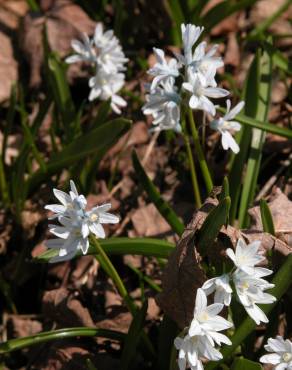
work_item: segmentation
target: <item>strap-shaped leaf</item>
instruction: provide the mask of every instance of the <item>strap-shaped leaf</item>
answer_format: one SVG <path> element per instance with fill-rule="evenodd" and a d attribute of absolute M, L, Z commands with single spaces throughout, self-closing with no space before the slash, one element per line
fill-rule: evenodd
<path fill-rule="evenodd" d="M 217 206 L 209 213 L 204 222 L 201 228 L 198 233 L 197 242 L 199 248 L 199 252 L 203 255 L 206 254 L 206 250 L 210 247 L 216 238 L 222 226 L 226 224 L 229 216 L 229 213 L 231 201 L 229 195 L 221 200 Z"/>
<path fill-rule="evenodd" d="M 143 188 L 160 213 L 165 219 L 174 231 L 180 236 L 181 236 L 184 230 L 184 226 L 176 214 L 166 201 L 162 198 L 158 191 L 150 179 L 145 172 L 135 152 L 132 152 L 132 158 L 135 172 L 140 181 Z"/>
<path fill-rule="evenodd" d="M 239 359 L 235 359 L 231 366 L 230 370 L 262 370 L 262 366 L 258 363 L 244 358 L 237 358 Z"/>
<path fill-rule="evenodd" d="M 151 238 L 134 238 L 121 237 L 117 238 L 111 238 L 102 240 L 98 240 L 104 249 L 107 254 L 115 255 L 134 254 L 138 255 L 158 257 L 163 258 L 168 258 L 170 254 L 174 250 L 175 245 L 169 242 L 163 240 Z M 54 249 L 50 249 L 34 259 L 34 261 L 39 262 L 47 262 L 54 256 L 58 255 L 58 251 Z M 91 244 L 88 251 L 88 254 L 96 255 L 96 248 Z M 78 250 L 77 257 L 83 254 Z"/>
<path fill-rule="evenodd" d="M 245 176 L 244 179 L 239 212 L 239 224 L 241 228 L 248 226 L 249 218 L 247 211 L 254 199 L 260 167 L 262 155 L 262 150 L 265 139 L 265 131 L 256 128 L 252 128 L 252 136 L 251 143 Z M 255 105 L 254 118 L 264 123 L 267 118 L 269 109 L 271 92 L 272 60 L 268 53 L 264 52 L 261 56 L 258 52 L 256 57 L 257 65 L 256 74 L 253 79 L 255 82 L 254 89 L 256 90 L 256 94 L 254 94 L 254 103 Z"/>
<path fill-rule="evenodd" d="M 54 155 L 52 157 L 46 164 L 47 169 L 46 172 L 38 171 L 29 178 L 27 184 L 27 191 L 29 195 L 41 184 L 53 175 L 56 174 L 72 165 L 78 161 L 94 153 L 95 157 L 100 156 L 116 142 L 125 132 L 129 130 L 131 123 L 129 120 L 119 118 L 108 122 L 81 136 L 76 139 L 68 145 L 61 151 Z"/>
<path fill-rule="evenodd" d="M 261 220 L 262 218 L 263 229 L 264 231 L 273 235 L 275 235 L 275 229 L 271 212 L 269 207 L 267 203 L 264 199 L 261 199 L 260 204 Z"/>
<path fill-rule="evenodd" d="M 125 341 L 121 359 L 121 370 L 125 370 L 129 369 L 131 362 L 135 357 L 137 347 L 139 343 L 143 328 L 145 324 L 145 319 L 147 311 L 148 305 L 147 299 L 145 300 L 142 306 L 142 308 L 137 311 L 132 321 Z"/>
<path fill-rule="evenodd" d="M 94 337 L 96 336 L 122 341 L 125 339 L 125 334 L 111 330 L 94 328 L 84 327 L 77 327 L 75 328 L 66 328 L 53 331 L 43 332 L 31 336 L 14 339 L 12 339 L 0 344 L 0 354 L 8 353 L 14 351 L 29 347 L 35 345 L 52 341 L 68 338 L 84 336 L 87 337 Z"/>

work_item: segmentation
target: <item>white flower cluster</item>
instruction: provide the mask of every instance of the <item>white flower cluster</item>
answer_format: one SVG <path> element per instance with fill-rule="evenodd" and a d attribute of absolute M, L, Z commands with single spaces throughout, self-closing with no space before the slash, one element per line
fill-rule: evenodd
<path fill-rule="evenodd" d="M 289 339 L 284 340 L 281 336 L 277 336 L 276 339 L 270 338 L 268 340 L 268 344 L 264 346 L 266 350 L 271 353 L 263 356 L 260 358 L 260 362 L 274 365 L 275 370 L 292 370 L 292 343 Z"/>
<path fill-rule="evenodd" d="M 125 55 L 118 39 L 111 29 L 103 33 L 103 27 L 101 24 L 97 24 L 93 38 L 91 39 L 85 34 L 83 34 L 83 42 L 73 39 L 71 44 L 76 54 L 73 55 L 66 58 L 66 63 L 73 63 L 82 61 L 92 64 L 95 68 L 95 76 L 90 78 L 89 83 L 90 90 L 89 99 L 91 101 L 97 98 L 101 100 L 106 100 L 111 99 L 111 107 L 117 114 L 121 113 L 120 107 L 125 107 L 127 104 L 125 100 L 116 93 L 123 87 L 125 80 L 125 74 L 122 72 L 126 69 L 124 65 L 128 60 Z"/>
<path fill-rule="evenodd" d="M 227 274 L 207 280 L 197 292 L 193 319 L 184 338 L 177 337 L 174 342 L 175 347 L 179 350 L 178 364 L 180 370 L 185 370 L 187 366 L 192 370 L 203 370 L 202 357 L 208 360 L 217 361 L 222 359 L 222 355 L 214 346 L 224 344 L 230 345 L 231 341 L 224 335 L 218 332 L 232 327 L 232 323 L 217 315 L 222 311 L 223 307 L 230 305 L 233 291 L 230 284 L 232 279 L 234 284 L 238 298 L 251 318 L 259 325 L 261 321 L 267 323 L 268 319 L 262 310 L 256 305 L 257 303 L 266 304 L 275 302 L 276 298 L 270 294 L 263 292 L 274 286 L 263 279 L 264 276 L 270 275 L 273 271 L 263 268 L 254 266 L 260 262 L 265 258 L 258 253 L 260 242 L 256 241 L 247 246 L 243 240 L 239 239 L 237 244 L 235 254 L 232 249 L 227 249 L 227 254 L 232 260 L 235 266 L 231 272 Z M 207 296 L 214 293 L 214 304 L 207 306 Z M 285 358 L 291 361 L 292 358 L 287 355 L 291 348 L 288 351 L 288 345 L 286 340 Z M 263 362 L 267 362 L 272 355 L 262 357 Z M 286 369 L 286 367 L 279 367 L 279 369 Z M 278 356 L 276 361 L 280 361 Z M 272 360 L 275 361 L 275 355 Z"/>
<path fill-rule="evenodd" d="M 87 202 L 84 196 L 78 194 L 76 187 L 71 179 L 70 184 L 71 189 L 69 194 L 57 189 L 53 189 L 54 194 L 61 204 L 56 204 L 46 205 L 45 209 L 49 210 L 55 213 L 50 219 L 57 219 L 61 225 L 49 225 L 50 232 L 60 239 L 47 240 L 46 245 L 50 248 L 54 248 L 59 250 L 58 256 L 52 258 L 49 262 L 58 262 L 68 260 L 74 257 L 79 249 L 83 254 L 87 253 L 89 246 L 89 242 L 88 238 L 91 233 L 100 238 L 105 238 L 105 233 L 102 224 L 114 224 L 119 222 L 119 218 L 107 212 L 111 207 L 111 204 L 109 203 L 94 207 L 90 210 L 86 211 Z"/>
<path fill-rule="evenodd" d="M 184 338 L 177 337 L 174 342 L 175 347 L 179 350 L 178 364 L 180 370 L 184 370 L 189 367 L 193 370 L 203 370 L 201 358 L 205 358 L 209 360 L 217 361 L 222 359 L 222 355 L 215 347 L 215 345 L 221 345 L 221 343 L 231 345 L 231 341 L 224 335 L 220 331 L 228 329 L 234 325 L 217 314 L 223 310 L 224 305 L 220 303 L 215 303 L 211 305 L 207 306 L 207 298 L 203 289 L 199 288 L 197 292 L 193 319 Z"/>
<path fill-rule="evenodd" d="M 227 100 L 227 113 L 222 117 L 215 119 L 216 111 L 216 107 L 210 98 L 220 98 L 225 97 L 230 94 L 227 90 L 217 87 L 215 76 L 218 68 L 224 65 L 221 57 L 215 56 L 218 46 L 213 46 L 206 52 L 207 45 L 205 41 L 199 43 L 193 51 L 193 48 L 203 31 L 203 27 L 197 27 L 191 24 L 181 25 L 183 47 L 183 55 L 175 54 L 176 58 L 166 59 L 164 52 L 160 49 L 154 48 L 154 53 L 158 62 L 147 72 L 154 77 L 146 95 L 146 103 L 142 108 L 144 114 L 153 116 L 154 130 L 158 130 L 172 129 L 178 132 L 181 131 L 180 117 L 181 107 L 182 104 L 188 104 L 191 109 L 203 110 L 212 116 L 211 128 L 221 133 L 222 137 L 222 144 L 224 149 L 230 148 L 233 152 L 238 153 L 239 147 L 229 131 L 236 131 L 240 130 L 240 124 L 232 120 L 244 106 L 244 102 L 240 102 L 230 111 L 231 105 L 230 100 Z M 178 79 L 180 82 L 180 90 L 175 84 Z"/>
<path fill-rule="evenodd" d="M 226 253 L 233 262 L 235 266 L 235 271 L 206 281 L 202 287 L 206 293 L 208 295 L 215 292 L 214 298 L 215 302 L 220 302 L 227 306 L 230 304 L 233 291 L 229 282 L 232 280 L 235 287 L 238 298 L 241 303 L 250 317 L 258 324 L 261 322 L 267 323 L 269 321 L 265 313 L 256 304 L 269 304 L 275 302 L 276 298 L 270 294 L 269 294 L 264 291 L 275 286 L 262 278 L 273 273 L 273 271 L 266 268 L 258 267 L 254 266 L 265 259 L 258 252 L 260 241 L 255 241 L 246 246 L 245 242 L 241 239 L 239 239 L 237 244 L 235 253 L 231 248 L 227 249 Z"/>

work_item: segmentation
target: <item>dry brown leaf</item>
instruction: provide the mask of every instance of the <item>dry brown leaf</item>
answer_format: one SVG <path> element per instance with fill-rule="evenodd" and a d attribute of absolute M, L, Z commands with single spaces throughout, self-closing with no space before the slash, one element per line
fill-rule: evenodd
<path fill-rule="evenodd" d="M 50 2 L 44 7 L 48 12 L 44 15 L 34 14 L 30 13 L 25 16 L 20 34 L 22 49 L 30 65 L 30 87 L 37 87 L 41 82 L 41 69 L 43 61 L 42 33 L 45 25 L 47 32 L 48 42 L 51 49 L 58 52 L 62 58 L 71 51 L 71 40 L 80 38 L 80 34 L 84 32 L 88 34 L 92 34 L 96 25 L 79 6 L 74 4 L 69 0 L 56 0 Z M 69 78 L 76 74 L 76 68 L 80 71 L 79 67 L 72 66 L 73 69 L 71 75 L 69 72 Z"/>
<path fill-rule="evenodd" d="M 85 326 L 90 327 L 95 327 L 94 323 L 87 308 L 85 308 L 79 300 L 71 293 L 67 289 L 63 288 L 57 289 L 45 292 L 43 298 L 43 311 L 46 317 L 56 322 L 58 326 L 65 327 Z"/>
<path fill-rule="evenodd" d="M 145 236 L 143 237 L 152 236 L 157 236 L 169 232 L 171 229 L 169 225 L 157 210 L 155 206 L 151 203 L 146 206 L 138 208 L 131 216 L 131 220 L 134 226 L 137 236 Z"/>

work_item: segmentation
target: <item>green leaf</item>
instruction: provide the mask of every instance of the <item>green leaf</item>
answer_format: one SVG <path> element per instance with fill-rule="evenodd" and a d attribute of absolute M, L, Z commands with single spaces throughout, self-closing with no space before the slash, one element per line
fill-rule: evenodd
<path fill-rule="evenodd" d="M 147 283 L 151 289 L 158 293 L 162 291 L 162 288 L 157 284 L 148 276 L 142 273 L 140 270 L 129 264 L 128 263 L 128 267 L 138 276 L 140 281 L 143 281 Z"/>
<path fill-rule="evenodd" d="M 279 50 L 270 43 L 268 42 L 262 41 L 262 43 L 261 43 L 263 47 L 269 54 L 272 58 L 273 62 L 273 64 L 282 70 L 290 75 L 292 74 L 292 61 L 287 59 Z"/>
<path fill-rule="evenodd" d="M 265 132 L 259 129 L 253 128 L 252 131 L 252 136 L 247 165 L 244 180 L 239 211 L 239 227 L 242 228 L 247 227 L 249 222 L 249 217 L 247 211 L 254 199 L 260 167 L 262 155 L 262 150 L 265 139 Z M 254 111 L 253 113 L 255 118 L 260 121 L 264 122 L 267 118 L 270 104 L 272 68 L 272 61 L 268 54 L 265 51 L 261 57 L 259 51 L 256 56 L 257 66 L 256 74 L 253 78 L 255 82 L 254 88 L 256 92 L 253 104 L 255 104 Z"/>
<path fill-rule="evenodd" d="M 253 40 L 259 38 L 260 36 L 264 36 L 263 33 L 272 25 L 274 21 L 278 18 L 288 9 L 291 4 L 291 0 L 286 0 L 282 5 L 278 7 L 276 11 L 274 13 L 259 24 L 251 31 L 247 38 L 249 40 Z"/>
<path fill-rule="evenodd" d="M 30 194 L 40 185 L 53 175 L 58 173 L 86 157 L 93 154 L 97 157 L 101 157 L 105 150 L 107 150 L 131 127 L 131 122 L 122 118 L 118 118 L 108 122 L 85 134 L 79 137 L 69 144 L 61 151 L 52 156 L 52 157 L 46 164 L 47 168 L 47 172 L 38 171 L 29 178 L 26 185 L 27 187 L 27 193 Z"/>
<path fill-rule="evenodd" d="M 163 258 L 168 258 L 173 251 L 175 247 L 175 245 L 169 242 L 163 240 L 151 238 L 134 238 L 121 237 L 117 238 L 111 238 L 98 241 L 104 249 L 107 254 L 114 255 L 134 254 L 139 255 L 156 257 Z M 54 249 L 51 249 L 34 258 L 34 261 L 39 262 L 47 262 L 54 256 L 58 255 L 58 251 Z M 88 254 L 96 255 L 96 250 L 94 246 L 90 245 L 88 252 Z M 82 254 L 79 250 L 76 256 L 82 256 Z"/>
<path fill-rule="evenodd" d="M 228 196 L 229 196 L 229 182 L 227 177 L 225 176 L 223 180 L 222 188 L 219 199 L 219 203 L 221 201 Z"/>
<path fill-rule="evenodd" d="M 150 199 L 156 207 L 160 213 L 165 219 L 174 231 L 180 236 L 181 236 L 184 230 L 184 226 L 176 214 L 166 201 L 164 201 L 156 188 L 145 172 L 136 154 L 133 150 L 132 157 L 133 164 L 134 166 L 135 172 L 143 188 L 146 192 Z"/>
<path fill-rule="evenodd" d="M 164 4 L 169 14 L 173 24 L 172 27 L 171 32 L 172 30 L 173 43 L 178 46 L 182 45 L 181 44 L 181 24 L 185 23 L 185 18 L 182 7 L 181 6 L 181 1 L 177 0 L 170 0 L 164 3 Z"/>
<path fill-rule="evenodd" d="M 201 23 L 205 28 L 207 33 L 208 32 L 219 23 L 232 14 L 248 7 L 254 4 L 258 0 L 243 0 L 235 2 L 228 0 L 224 0 L 214 6 L 206 13 L 201 17 Z"/>
<path fill-rule="evenodd" d="M 77 114 L 72 98 L 65 71 L 65 66 L 57 55 L 53 53 L 49 53 L 48 58 L 47 64 L 48 68 L 48 72 L 49 84 L 53 93 L 54 101 L 57 108 L 61 115 L 64 128 L 66 135 L 66 141 L 68 142 L 74 138 L 76 132 Z"/>
<path fill-rule="evenodd" d="M 237 358 L 239 359 L 235 359 L 231 366 L 230 370 L 262 370 L 262 366 L 260 364 L 250 360 L 243 358 Z"/>
<path fill-rule="evenodd" d="M 240 122 L 240 123 L 249 128 L 256 128 L 266 132 L 273 133 L 273 134 L 288 138 L 288 139 L 292 139 L 292 130 L 287 128 L 277 126 L 276 124 L 272 124 L 268 122 L 264 121 L 260 121 L 256 119 L 254 119 L 242 114 L 240 114 L 236 116 L 236 121 Z M 223 112 L 226 110 L 221 108 L 217 110 L 219 110 Z M 237 157 L 240 153 L 236 156 L 237 159 Z"/>
<path fill-rule="evenodd" d="M 14 339 L 12 339 L 0 344 L 0 354 L 7 353 L 25 348 L 39 344 L 62 339 L 82 336 L 87 337 L 94 337 L 98 336 L 115 340 L 122 341 L 125 339 L 125 334 L 111 330 L 102 329 L 85 327 L 78 327 L 74 328 L 67 328 L 45 332 L 42 332 L 31 336 Z"/>
<path fill-rule="evenodd" d="M 267 203 L 264 199 L 261 199 L 260 202 L 260 209 L 262 222 L 263 226 L 263 230 L 268 233 L 275 236 L 275 230 L 272 215 L 269 207 Z"/>
<path fill-rule="evenodd" d="M 266 313 L 264 314 L 269 314 L 278 302 L 285 292 L 289 289 L 291 285 L 292 275 L 292 253 L 285 259 L 285 261 L 271 282 L 276 286 L 267 292 L 278 298 L 277 301 L 271 304 L 261 305 L 260 304 L 260 308 Z M 230 356 L 231 356 L 238 346 L 240 346 L 247 336 L 255 330 L 256 324 L 250 317 L 246 317 L 246 318 L 243 322 L 235 332 L 233 336 L 231 337 L 232 345 L 228 346 L 224 346 L 221 351 L 223 356 L 223 360 L 218 362 L 212 362 L 208 363 L 205 369 L 210 370 L 214 369 L 218 366 L 219 362 L 226 360 Z"/>
<path fill-rule="evenodd" d="M 231 200 L 229 195 L 221 200 L 217 206 L 213 209 L 211 211 L 206 218 L 201 228 L 198 233 L 197 240 L 198 245 L 200 254 L 205 255 L 207 250 L 213 243 L 219 233 L 222 226 L 225 225 L 228 219 Z"/>
<path fill-rule="evenodd" d="M 159 326 L 158 341 L 158 355 L 157 364 L 156 368 L 160 370 L 170 370 L 170 362 L 172 350 L 174 346 L 173 343 L 178 334 L 178 328 L 175 322 L 166 315 L 164 315 L 162 320 Z"/>
<path fill-rule="evenodd" d="M 128 370 L 132 361 L 134 360 L 136 352 L 137 347 L 139 343 L 143 328 L 145 324 L 145 320 L 147 312 L 148 303 L 146 299 L 143 304 L 141 310 L 137 311 L 132 321 L 127 335 L 125 340 L 121 358 L 121 370 Z"/>
<path fill-rule="evenodd" d="M 238 205 L 240 197 L 241 187 L 241 182 L 242 176 L 244 169 L 245 163 L 247 159 L 251 138 L 251 128 L 249 127 L 243 126 L 241 130 L 237 135 L 237 140 L 239 144 L 240 148 L 240 152 L 235 156 L 233 156 L 233 159 L 228 179 L 229 179 L 231 200 L 232 200 L 230 215 L 230 222 L 233 223 L 236 217 Z M 259 56 L 257 55 L 254 59 L 250 67 L 245 88 L 244 101 L 245 99 L 245 114 L 252 116 L 256 113 L 255 100 L 255 95 L 257 91 L 258 81 L 258 72 Z M 238 116 L 235 117 L 239 121 Z"/>

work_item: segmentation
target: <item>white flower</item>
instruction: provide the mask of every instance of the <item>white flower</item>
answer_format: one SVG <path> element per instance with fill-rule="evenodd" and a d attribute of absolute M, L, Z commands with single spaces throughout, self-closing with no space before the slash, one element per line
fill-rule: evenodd
<path fill-rule="evenodd" d="M 87 253 L 89 246 L 88 236 L 89 234 L 88 229 L 84 223 L 83 223 L 81 218 L 77 217 L 75 219 L 71 218 L 61 217 L 58 219 L 62 226 L 50 225 L 49 224 L 50 232 L 61 239 L 51 239 L 46 242 L 47 247 L 50 248 L 59 249 L 59 253 L 58 256 L 52 258 L 49 262 L 52 263 L 64 261 L 68 260 L 74 257 L 79 249 L 84 255 Z"/>
<path fill-rule="evenodd" d="M 122 50 L 119 40 L 114 35 L 113 31 L 109 30 L 103 33 L 103 26 L 99 23 L 96 27 L 93 40 L 95 45 L 97 49 L 97 57 L 96 61 L 98 65 L 102 67 L 107 73 L 115 73 L 121 71 L 125 69 L 124 65 L 128 60 L 125 56 Z"/>
<path fill-rule="evenodd" d="M 110 99 L 111 99 L 111 107 L 117 114 L 121 113 L 120 107 L 124 107 L 128 104 L 123 98 L 116 94 L 120 90 L 124 84 L 124 79 L 125 77 L 123 73 L 108 73 L 103 69 L 101 68 L 97 70 L 96 75 L 89 80 L 89 85 L 91 89 L 89 96 L 89 100 L 91 101 L 97 98 L 104 101 Z"/>
<path fill-rule="evenodd" d="M 148 71 L 149 74 L 155 76 L 152 82 L 151 86 L 151 90 L 155 89 L 160 82 L 166 81 L 170 78 L 174 78 L 178 76 L 179 74 L 178 66 L 177 61 L 176 59 L 172 58 L 167 62 L 165 58 L 165 55 L 163 50 L 157 48 L 153 48 L 157 61 L 157 63 L 150 69 Z"/>
<path fill-rule="evenodd" d="M 275 365 L 275 370 L 283 370 L 285 369 L 292 370 L 292 343 L 289 339 L 284 340 L 281 336 L 277 336 L 276 339 L 270 338 L 268 340 L 268 344 L 264 346 L 267 351 L 273 353 L 262 356 L 259 361 L 263 363 L 267 363 Z"/>
<path fill-rule="evenodd" d="M 195 73 L 189 72 L 188 75 L 188 82 L 184 82 L 182 85 L 185 90 L 191 93 L 191 98 L 190 96 L 189 104 L 190 108 L 203 110 L 210 114 L 214 116 L 216 112 L 216 109 L 214 105 L 208 98 L 219 98 L 227 96 L 230 93 L 226 90 L 221 88 L 215 87 L 208 87 L 209 78 L 206 74 L 204 80 L 201 79 L 199 75 Z"/>
<path fill-rule="evenodd" d="M 111 207 L 111 203 L 107 203 L 93 208 L 90 211 L 86 212 L 85 219 L 86 219 L 86 223 L 88 227 L 88 233 L 90 232 L 89 231 L 96 235 L 99 238 L 105 238 L 105 233 L 102 224 L 115 224 L 119 222 L 119 217 L 118 217 L 107 212 Z"/>
<path fill-rule="evenodd" d="M 274 287 L 274 285 L 269 283 L 260 277 L 266 276 L 272 272 L 272 271 L 262 268 L 254 268 L 254 275 L 250 275 L 243 271 L 238 268 L 233 274 L 233 280 L 239 300 L 244 307 L 248 314 L 256 323 L 258 326 L 262 322 L 266 323 L 270 321 L 265 314 L 256 304 L 269 304 L 275 302 L 276 298 L 270 294 L 263 292 L 267 289 Z"/>
<path fill-rule="evenodd" d="M 150 91 L 150 94 L 146 95 L 146 104 L 142 108 L 143 113 L 147 115 L 151 114 L 154 118 L 153 125 L 157 126 L 152 130 L 164 130 L 171 129 L 179 132 L 181 131 L 180 120 L 180 96 L 177 94 L 175 85 L 173 80 L 168 80 L 154 90 Z"/>
<path fill-rule="evenodd" d="M 83 214 L 87 204 L 87 202 L 84 196 L 78 194 L 74 181 L 70 180 L 70 186 L 71 190 L 70 190 L 69 194 L 57 189 L 53 189 L 55 197 L 59 200 L 61 204 L 57 204 L 45 205 L 45 209 L 49 210 L 55 213 L 50 219 L 59 218 L 63 216 L 71 217 L 75 213 Z"/>
<path fill-rule="evenodd" d="M 241 129 L 241 125 L 236 121 L 231 121 L 242 109 L 245 103 L 243 101 L 239 103 L 230 111 L 231 103 L 229 98 L 226 103 L 227 108 L 226 113 L 224 116 L 214 120 L 210 123 L 211 128 L 220 132 L 222 136 L 221 140 L 222 144 L 224 150 L 228 150 L 229 148 L 235 153 L 239 153 L 239 147 L 235 140 L 230 133 L 230 131 L 238 131 Z"/>
<path fill-rule="evenodd" d="M 247 273 L 248 274 L 253 275 L 255 271 L 255 265 L 263 261 L 265 258 L 257 252 L 261 243 L 260 241 L 255 241 L 247 245 L 245 243 L 243 239 L 239 239 L 237 243 L 235 252 L 230 248 L 226 249 L 226 253 L 233 262 L 237 268 Z"/>
<path fill-rule="evenodd" d="M 192 48 L 199 38 L 204 29 L 204 27 L 197 27 L 194 25 L 190 24 L 184 25 L 186 24 L 182 24 L 181 27 L 183 46 L 184 52 L 184 56 L 177 55 L 178 58 L 180 62 L 186 65 L 186 66 L 191 64 L 193 60 L 192 49 Z"/>
<path fill-rule="evenodd" d="M 214 302 L 217 303 L 221 303 L 227 306 L 229 306 L 231 301 L 232 293 L 232 289 L 229 283 L 229 274 L 225 274 L 218 277 L 213 278 L 208 280 L 203 284 L 202 288 L 205 292 L 207 296 L 215 292 L 214 298 Z"/>
<path fill-rule="evenodd" d="M 61 225 L 49 225 L 50 232 L 59 238 L 46 241 L 46 245 L 50 248 L 59 249 L 57 257 L 53 257 L 49 262 L 58 262 L 68 260 L 74 257 L 80 249 L 84 255 L 87 253 L 89 246 L 88 236 L 92 233 L 99 238 L 105 238 L 105 233 L 102 224 L 114 224 L 120 221 L 118 217 L 107 212 L 112 207 L 109 203 L 94 207 L 90 210 L 86 211 L 86 207 L 87 201 L 83 195 L 79 195 L 73 181 L 70 181 L 71 191 L 67 194 L 57 189 L 54 189 L 55 196 L 59 199 L 62 204 L 60 205 L 49 205 L 44 207 L 56 213 L 55 218 L 57 217 Z"/>
<path fill-rule="evenodd" d="M 189 66 L 189 67 L 193 73 L 198 73 L 203 81 L 205 80 L 205 76 L 209 74 L 209 79 L 208 84 L 213 87 L 217 86 L 215 79 L 216 70 L 224 65 L 223 61 L 221 57 L 215 57 L 214 55 L 218 49 L 218 45 L 212 46 L 207 53 L 205 51 L 207 44 L 204 40 L 196 47 L 192 57 L 192 61 Z M 207 81 L 204 82 L 207 83 Z"/>
<path fill-rule="evenodd" d="M 82 61 L 91 63 L 95 63 L 96 61 L 96 55 L 95 51 L 93 47 L 92 40 L 90 40 L 87 34 L 83 33 L 82 34 L 83 42 L 82 42 L 78 40 L 72 40 L 71 43 L 73 50 L 77 53 L 70 56 L 65 59 L 65 62 L 69 64 Z"/>
<path fill-rule="evenodd" d="M 120 72 L 125 70 L 124 64 L 128 61 L 124 53 L 117 37 L 115 37 L 113 31 L 110 30 L 103 32 L 103 28 L 102 24 L 97 24 L 93 38 L 91 39 L 85 34 L 83 34 L 83 43 L 74 39 L 72 42 L 72 48 L 78 53 L 66 58 L 66 63 L 73 63 L 79 61 L 86 61 L 94 64 L 96 69 L 94 77 L 90 78 L 89 83 L 91 90 L 89 96 L 89 100 L 91 101 L 97 98 L 104 100 L 111 99 L 111 107 L 115 113 L 120 114 L 121 112 L 120 107 L 124 107 L 127 105 L 126 101 L 117 94 L 117 93 L 123 86 L 125 82 L 125 74 Z"/>
<path fill-rule="evenodd" d="M 215 303 L 207 307 L 207 298 L 205 293 L 203 289 L 199 288 L 197 291 L 195 306 L 194 311 L 194 316 L 188 331 L 189 336 L 205 335 L 213 346 L 215 345 L 214 342 L 219 345 L 223 343 L 231 345 L 231 341 L 224 335 L 218 332 L 229 328 L 233 326 L 231 322 L 230 322 L 217 314 L 222 311 L 224 305 L 219 303 Z"/>
<path fill-rule="evenodd" d="M 174 344 L 177 350 L 179 350 L 178 363 L 180 370 L 184 370 L 189 367 L 193 370 L 203 370 L 204 368 L 200 358 L 205 358 L 213 361 L 217 361 L 223 358 L 221 354 L 217 349 L 215 349 L 206 336 L 194 336 L 192 337 L 187 334 L 183 339 L 179 337 L 175 338 Z"/>

